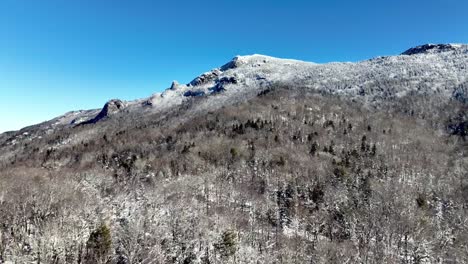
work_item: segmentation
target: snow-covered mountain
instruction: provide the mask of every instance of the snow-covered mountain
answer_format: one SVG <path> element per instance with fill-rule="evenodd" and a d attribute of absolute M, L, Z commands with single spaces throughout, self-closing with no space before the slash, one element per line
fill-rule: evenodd
<path fill-rule="evenodd" d="M 44 123 L 0 135 L 0 263 L 100 263 L 97 258 L 113 264 L 146 263 L 468 263 L 467 241 L 468 169 L 468 45 L 429 44 L 409 49 L 398 56 L 380 57 L 360 62 L 317 64 L 258 55 L 239 56 L 222 66 L 200 75 L 188 84 L 173 83 L 167 90 L 136 101 L 110 100 L 100 109 L 70 112 Z"/>
<path fill-rule="evenodd" d="M 467 100 L 468 72 L 468 45 L 460 44 L 428 44 L 408 49 L 400 55 L 394 56 L 379 57 L 355 63 L 348 62 L 320 64 L 288 59 L 281 59 L 262 55 L 238 56 L 224 65 L 202 74 L 186 85 L 174 81 L 170 87 L 161 93 L 154 94 L 148 98 L 127 102 L 116 99 L 111 100 L 100 110 L 94 110 L 70 112 L 43 124 L 46 129 L 52 129 L 57 126 L 72 126 L 97 122 L 119 112 L 157 112 L 181 104 L 193 97 L 209 97 L 213 95 L 219 95 L 209 99 L 207 104 L 208 108 L 243 99 L 277 83 L 295 86 L 323 93 L 343 95 L 351 99 L 360 100 L 366 103 L 377 104 L 383 100 L 389 100 L 401 97 L 413 93 L 438 96 L 442 99 L 447 99 Z"/>

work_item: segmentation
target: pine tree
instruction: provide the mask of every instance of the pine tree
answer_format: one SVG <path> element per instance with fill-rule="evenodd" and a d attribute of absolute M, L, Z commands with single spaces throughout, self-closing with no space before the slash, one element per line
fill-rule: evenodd
<path fill-rule="evenodd" d="M 109 228 L 105 224 L 101 224 L 98 228 L 91 233 L 88 239 L 87 244 L 86 251 L 87 249 L 86 258 L 86 263 L 105 263 L 108 256 L 110 252 L 112 245 L 111 232 Z"/>
<path fill-rule="evenodd" d="M 237 237 L 237 233 L 232 230 L 226 230 L 226 231 L 222 233 L 220 241 L 214 245 L 215 249 L 220 252 L 220 253 L 223 257 L 228 258 L 232 256 L 236 253 L 238 244 Z"/>

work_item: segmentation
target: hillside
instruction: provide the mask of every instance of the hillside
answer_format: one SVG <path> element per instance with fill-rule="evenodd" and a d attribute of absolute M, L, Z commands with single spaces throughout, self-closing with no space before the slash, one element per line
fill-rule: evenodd
<path fill-rule="evenodd" d="M 356 63 L 317 64 L 258 55 L 236 57 L 225 65 L 200 75 L 188 84 L 174 83 L 165 91 L 137 101 L 109 100 L 102 109 L 71 112 L 47 122 L 0 135 L 0 263 L 385 263 L 468 263 L 468 150 L 468 45 L 436 45 L 428 44 L 410 49 L 399 56 L 380 57 Z"/>

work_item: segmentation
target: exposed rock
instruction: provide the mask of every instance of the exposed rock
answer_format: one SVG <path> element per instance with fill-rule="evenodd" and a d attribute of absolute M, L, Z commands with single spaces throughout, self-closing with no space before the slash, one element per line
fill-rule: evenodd
<path fill-rule="evenodd" d="M 97 116 L 90 120 L 83 123 L 81 124 L 86 124 L 99 122 L 100 120 L 105 119 L 119 112 L 125 108 L 126 106 L 124 102 L 118 99 L 112 99 L 106 103 L 101 111 Z"/>
<path fill-rule="evenodd" d="M 102 117 L 100 118 L 107 117 L 120 111 L 125 108 L 125 103 L 118 99 L 113 99 L 106 103 L 104 107 L 97 117 Z"/>
<path fill-rule="evenodd" d="M 218 93 L 226 90 L 225 87 L 228 84 L 237 84 L 238 82 L 236 78 L 234 77 L 223 77 L 218 80 L 217 81 L 215 86 L 211 88 L 209 88 L 209 91 L 212 93 Z"/>
<path fill-rule="evenodd" d="M 184 93 L 185 98 L 186 97 L 191 97 L 204 96 L 205 94 L 205 92 L 200 90 L 190 90 Z"/>
<path fill-rule="evenodd" d="M 143 107 L 148 106 L 153 106 L 152 98 L 150 98 L 148 99 L 143 101 L 142 104 Z"/>
<path fill-rule="evenodd" d="M 209 72 L 203 74 L 199 76 L 193 80 L 189 83 L 189 86 L 197 86 L 208 83 L 209 82 L 214 81 L 217 77 L 221 75 L 223 73 L 218 69 L 216 69 Z"/>
<path fill-rule="evenodd" d="M 218 83 L 223 85 L 228 84 L 237 84 L 238 82 L 236 78 L 234 77 L 224 77 L 220 79 L 219 79 Z"/>
<path fill-rule="evenodd" d="M 170 88 L 168 89 L 173 90 L 175 90 L 173 91 L 178 90 L 182 88 L 184 86 L 180 84 L 176 81 L 173 81 Z"/>
<path fill-rule="evenodd" d="M 239 67 L 239 66 L 243 64 L 242 60 L 240 60 L 241 57 L 239 56 L 234 57 L 231 61 L 224 65 L 219 69 L 222 71 L 226 71 L 230 69 L 234 69 Z"/>

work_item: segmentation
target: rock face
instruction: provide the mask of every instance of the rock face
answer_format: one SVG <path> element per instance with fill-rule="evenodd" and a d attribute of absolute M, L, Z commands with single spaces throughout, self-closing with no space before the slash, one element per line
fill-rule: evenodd
<path fill-rule="evenodd" d="M 243 64 L 242 59 L 241 61 L 241 56 L 236 56 L 235 58 L 221 67 L 221 71 L 224 71 L 237 68 Z"/>
<path fill-rule="evenodd" d="M 205 94 L 205 92 L 200 90 L 188 90 L 190 91 L 186 91 L 184 94 L 185 97 L 193 97 L 204 96 Z"/>
<path fill-rule="evenodd" d="M 118 99 L 112 99 L 106 103 L 101 111 L 97 116 L 92 119 L 88 121 L 84 122 L 86 124 L 99 122 L 99 121 L 107 118 L 119 112 L 125 108 L 126 104 L 122 101 Z"/>
<path fill-rule="evenodd" d="M 168 89 L 175 91 L 182 89 L 182 88 L 186 86 L 184 85 L 182 85 L 177 82 L 178 81 L 173 81 L 170 88 Z"/>
<path fill-rule="evenodd" d="M 218 69 L 216 69 L 209 72 L 203 74 L 196 78 L 188 84 L 191 86 L 197 86 L 205 84 L 214 80 L 219 76 L 220 76 L 222 72 Z"/>
<path fill-rule="evenodd" d="M 217 93 L 225 91 L 225 86 L 230 84 L 234 84 L 234 85 L 238 83 L 238 80 L 234 77 L 223 77 L 219 79 L 214 87 L 208 89 L 212 93 Z"/>

